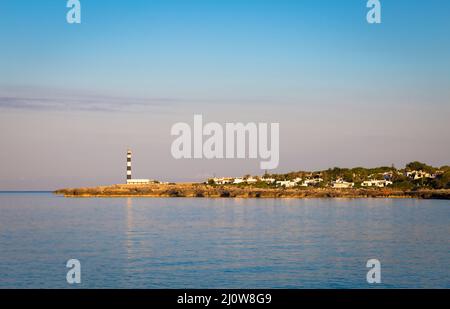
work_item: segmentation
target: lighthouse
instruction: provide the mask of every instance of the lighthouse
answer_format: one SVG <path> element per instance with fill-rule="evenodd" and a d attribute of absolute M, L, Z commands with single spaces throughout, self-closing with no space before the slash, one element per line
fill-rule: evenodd
<path fill-rule="evenodd" d="M 131 185 L 145 185 L 154 182 L 148 179 L 134 179 L 132 178 L 131 165 L 131 161 L 132 153 L 130 149 L 128 149 L 127 154 L 127 160 L 126 179 L 126 184 Z"/>
<path fill-rule="evenodd" d="M 127 153 L 127 164 L 126 177 L 127 183 L 132 179 L 131 168 L 131 158 L 132 154 L 131 150 L 128 150 Z"/>

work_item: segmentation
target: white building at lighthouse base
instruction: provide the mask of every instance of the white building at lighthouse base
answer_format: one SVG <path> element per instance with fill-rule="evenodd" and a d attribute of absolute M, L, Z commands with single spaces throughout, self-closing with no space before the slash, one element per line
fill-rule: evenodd
<path fill-rule="evenodd" d="M 126 185 L 144 185 L 152 183 L 154 183 L 154 181 L 149 179 L 127 179 Z"/>

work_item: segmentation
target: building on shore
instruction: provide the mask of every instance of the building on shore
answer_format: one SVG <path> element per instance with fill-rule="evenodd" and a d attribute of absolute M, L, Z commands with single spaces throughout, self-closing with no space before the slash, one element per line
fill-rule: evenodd
<path fill-rule="evenodd" d="M 258 182 L 258 179 L 253 177 L 248 177 L 250 178 L 245 179 L 245 182 L 248 184 L 254 184 Z"/>
<path fill-rule="evenodd" d="M 426 178 L 432 179 L 436 178 L 436 174 L 432 174 L 421 170 L 418 171 L 415 170 L 411 171 L 406 171 L 404 175 L 409 178 L 415 180 Z"/>
<path fill-rule="evenodd" d="M 144 185 L 149 184 L 155 182 L 149 179 L 133 179 L 132 176 L 132 166 L 131 164 L 132 154 L 131 150 L 128 150 L 127 153 L 127 161 L 126 180 L 126 184 L 129 185 Z"/>
<path fill-rule="evenodd" d="M 132 179 L 131 164 L 132 153 L 131 150 L 128 150 L 127 153 L 127 162 L 126 179 L 127 183 Z"/>
<path fill-rule="evenodd" d="M 318 177 L 316 177 L 309 179 L 305 179 L 305 181 L 300 185 L 304 187 L 315 186 L 320 185 L 324 180 L 322 178 Z"/>
<path fill-rule="evenodd" d="M 278 187 L 282 187 L 289 188 L 294 187 L 298 184 L 296 182 L 288 180 L 284 181 L 277 181 L 276 184 Z"/>
<path fill-rule="evenodd" d="M 223 177 L 219 178 L 215 177 L 216 178 L 209 179 L 208 182 L 212 182 L 217 185 L 234 184 L 245 184 L 243 183 L 250 184 L 254 184 L 258 182 L 258 179 L 253 177 L 247 177 L 249 178 L 241 177 Z"/>
<path fill-rule="evenodd" d="M 389 185 L 392 185 L 393 183 L 392 181 L 384 180 L 369 180 L 361 183 L 361 186 L 364 187 L 377 187 L 381 188 L 385 187 Z"/>
<path fill-rule="evenodd" d="M 213 183 L 219 185 L 232 184 L 234 182 L 235 178 L 229 177 L 224 177 L 218 178 L 216 177 L 211 179 Z"/>
<path fill-rule="evenodd" d="M 342 188 L 340 189 L 347 188 L 352 188 L 354 187 L 354 183 L 350 182 L 347 182 L 342 179 L 337 179 L 337 180 L 332 182 L 331 184 L 333 188 Z"/>
<path fill-rule="evenodd" d="M 261 181 L 266 183 L 267 184 L 272 184 L 276 182 L 276 179 L 274 178 L 267 177 L 263 177 L 262 176 Z"/>
<path fill-rule="evenodd" d="M 234 184 L 238 184 L 245 183 L 245 181 L 243 177 L 236 177 L 238 178 L 234 178 L 233 183 Z"/>

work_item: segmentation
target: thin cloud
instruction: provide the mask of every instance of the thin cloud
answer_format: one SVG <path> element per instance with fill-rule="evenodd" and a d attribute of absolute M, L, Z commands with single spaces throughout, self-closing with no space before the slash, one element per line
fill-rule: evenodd
<path fill-rule="evenodd" d="M 58 97 L 37 97 L 14 95 L 0 96 L 0 109 L 9 109 L 39 111 L 96 111 L 111 112 L 138 111 L 150 109 L 162 109 L 166 107 L 173 107 L 183 102 L 184 100 L 173 98 L 154 98 L 148 99 L 126 98 L 116 98 L 104 96 Z"/>

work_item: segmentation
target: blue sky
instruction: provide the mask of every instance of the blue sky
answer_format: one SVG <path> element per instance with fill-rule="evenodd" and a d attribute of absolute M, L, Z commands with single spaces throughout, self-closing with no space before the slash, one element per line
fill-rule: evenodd
<path fill-rule="evenodd" d="M 113 151 L 118 153 L 108 162 L 111 166 L 120 161 L 126 143 L 141 151 L 144 157 L 156 152 L 163 163 L 155 175 L 175 180 L 227 171 L 238 173 L 246 166 L 250 166 L 248 172 L 257 172 L 253 165 L 243 162 L 224 167 L 184 162 L 184 172 L 167 171 L 174 163 L 167 156 L 170 124 L 182 120 L 189 121 L 194 113 L 202 112 L 213 121 L 278 121 L 287 131 L 281 170 L 323 168 L 334 165 L 407 163 L 408 159 L 420 159 L 436 164 L 447 164 L 450 152 L 443 142 L 448 142 L 449 125 L 436 120 L 448 119 L 450 96 L 450 2 L 443 0 L 424 1 L 382 0 L 382 25 L 369 25 L 366 21 L 366 0 L 333 1 L 205 0 L 120 1 L 82 0 L 82 25 L 66 24 L 66 0 L 2 0 L 0 7 L 0 119 L 4 126 L 20 123 L 20 128 L 7 134 L 7 127 L 0 136 L 3 145 L 13 147 L 22 153 L 17 157 L 0 157 L 23 168 L 19 182 L 16 169 L 7 170 L 12 176 L 0 181 L 0 188 L 35 187 L 41 182 L 45 188 L 66 184 L 85 184 L 80 168 L 67 168 L 69 158 L 96 144 L 100 137 L 107 139 L 105 149 L 96 149 L 99 158 Z M 65 129 L 59 118 L 73 121 L 70 128 L 74 145 L 70 152 L 60 151 L 60 166 L 73 176 L 68 181 L 35 169 L 39 177 L 30 175 L 30 164 L 64 141 Z M 339 130 L 348 133 L 343 140 L 336 139 L 328 141 L 341 156 L 333 158 L 322 156 L 325 147 L 307 139 L 296 145 L 294 132 L 309 131 L 313 120 L 323 119 L 321 130 L 307 133 L 327 142 L 327 131 Z M 396 153 L 379 153 L 381 147 L 367 147 L 367 139 L 373 139 L 388 147 L 399 147 Z M 119 181 L 122 170 L 118 169 L 102 178 L 89 178 L 93 181 Z M 370 128 L 364 133 L 348 124 L 355 121 L 359 124 L 381 125 L 384 129 Z M 48 140 L 34 135 L 31 122 L 41 123 Z M 436 151 L 411 154 L 420 141 Z M 158 150 L 145 136 L 137 137 L 142 130 L 159 133 L 151 140 L 159 145 Z M 349 148 L 366 149 L 372 153 L 360 152 L 361 160 L 350 158 Z M 115 128 L 120 121 L 141 125 L 120 131 Z M 155 174 L 155 166 L 142 164 L 142 171 Z M 105 132 L 122 136 L 120 143 Z M 86 134 L 92 135 L 92 144 L 86 144 Z M 386 117 L 390 120 L 390 130 L 386 130 Z M 59 125 L 61 135 L 52 132 Z M 33 157 L 28 152 L 32 148 L 37 152 Z M 305 153 L 303 146 L 314 151 Z M 39 140 L 38 150 L 32 145 Z M 92 172 L 96 167 L 86 166 Z"/>
<path fill-rule="evenodd" d="M 246 98 L 266 96 L 275 99 L 296 97 L 299 87 L 314 91 L 325 87 L 371 89 L 375 83 L 378 89 L 436 87 L 447 86 L 449 81 L 450 21 L 448 16 L 450 5 L 447 1 L 416 1 L 388 0 L 382 1 L 382 25 L 368 25 L 364 17 L 367 11 L 364 0 L 334 1 L 258 1 L 254 0 L 200 1 L 104 1 L 82 0 L 82 25 L 68 25 L 65 20 L 65 0 L 23 1 L 2 1 L 0 31 L 2 40 L 1 81 L 2 85 L 66 88 L 112 95 L 173 97 L 200 99 L 222 98 L 231 95 Z"/>

